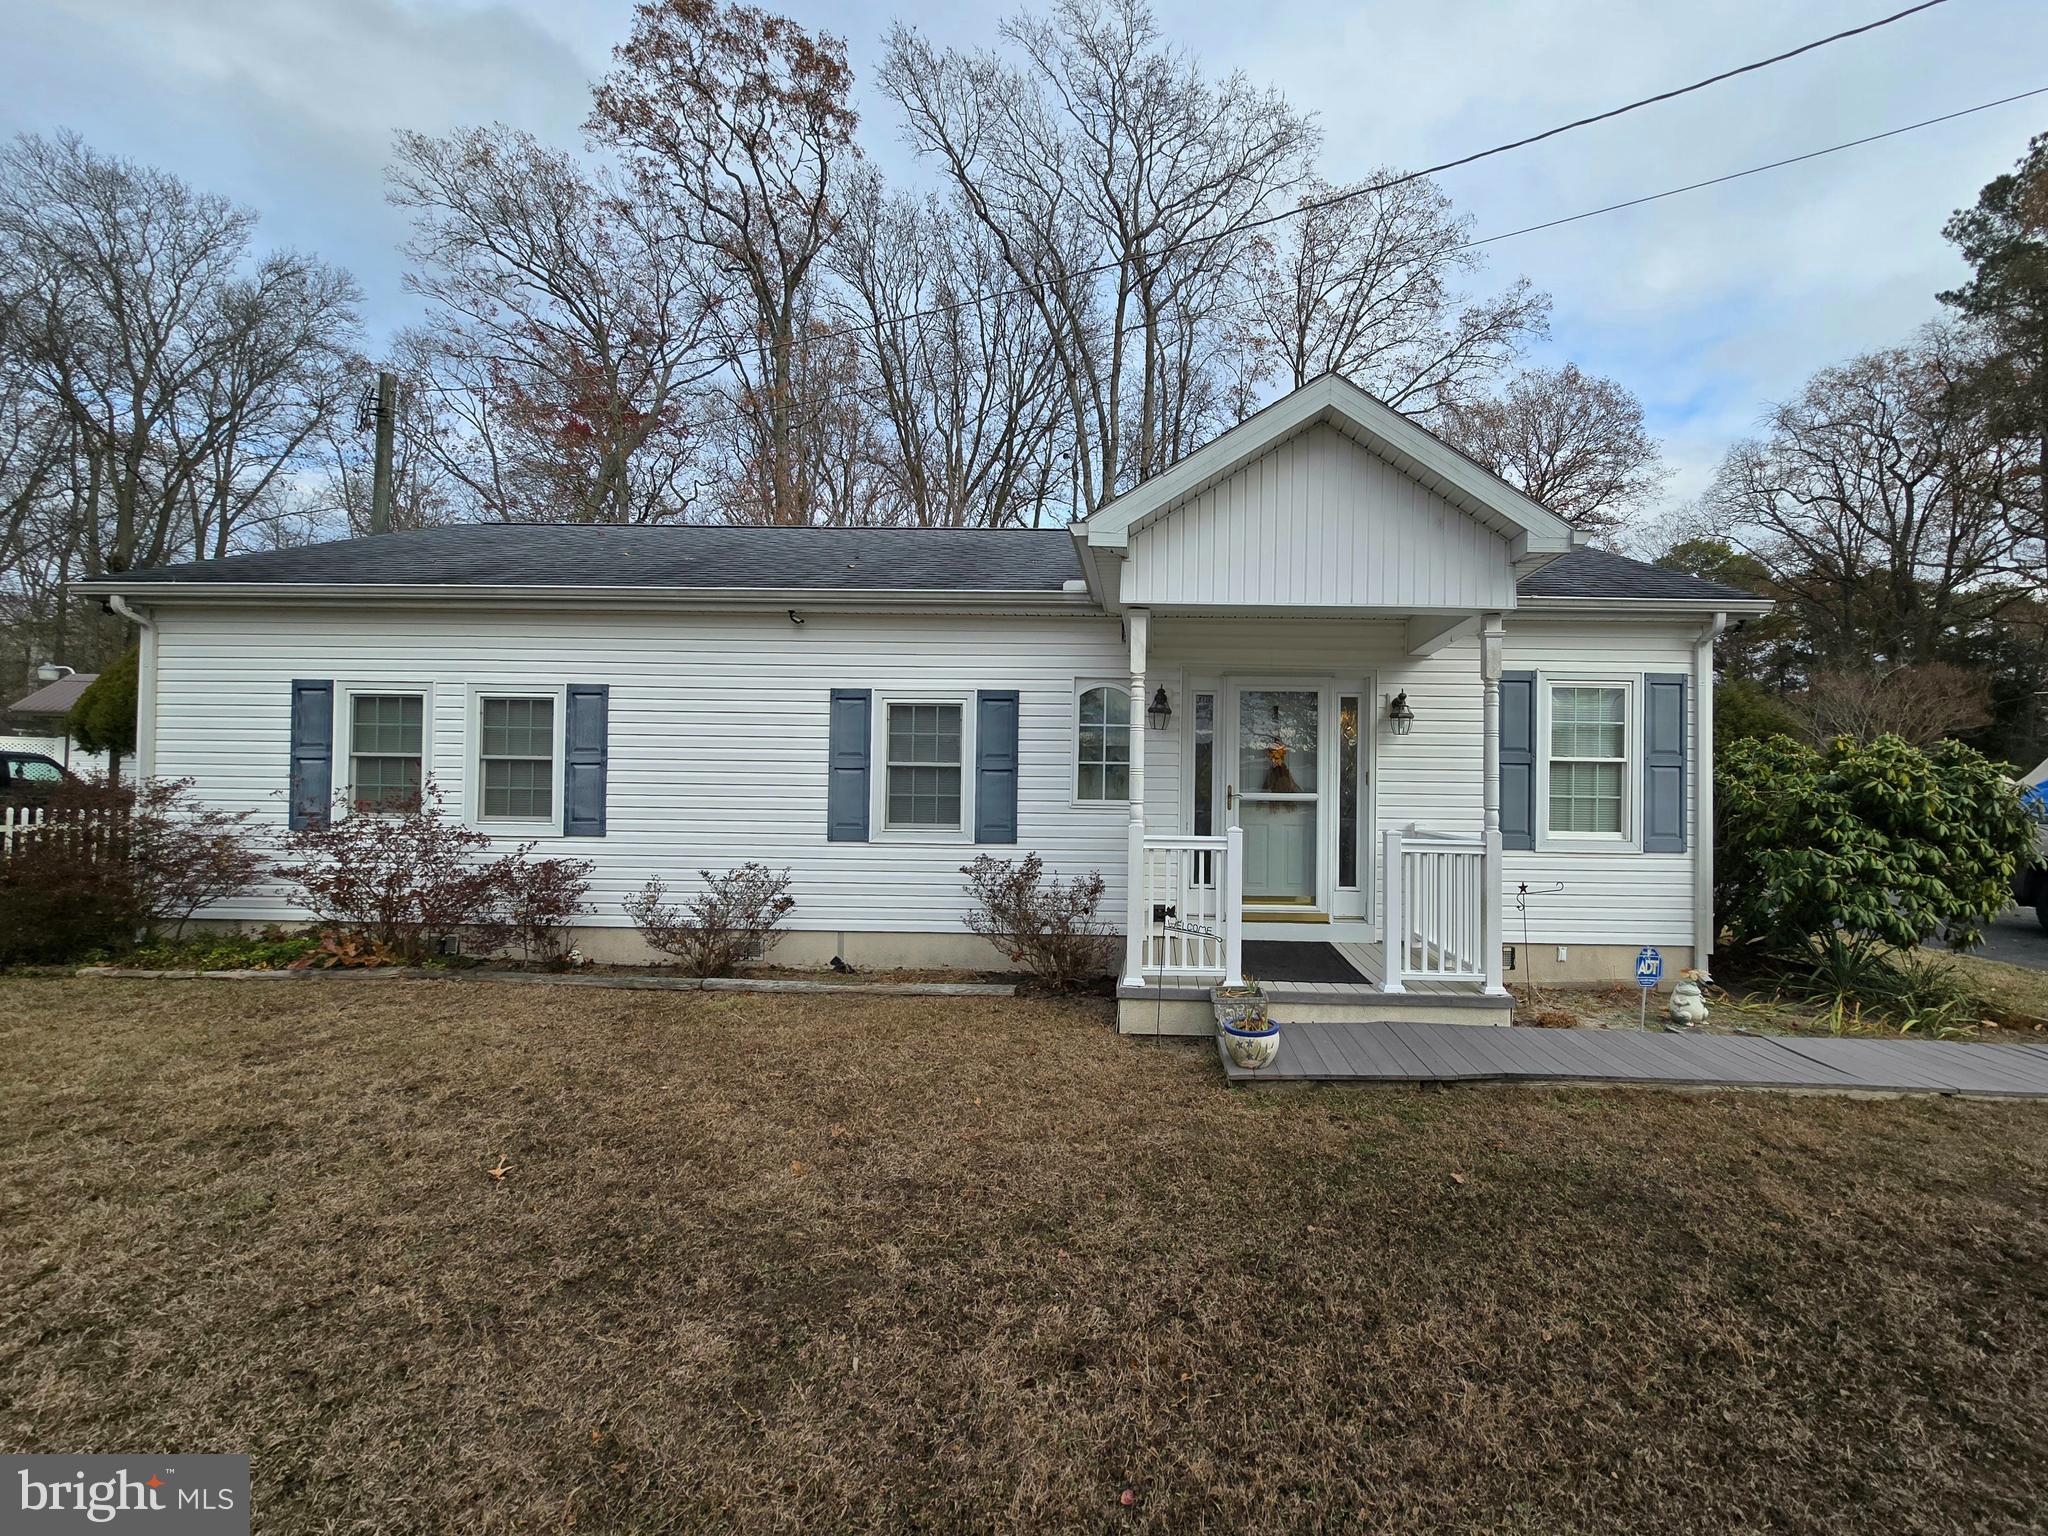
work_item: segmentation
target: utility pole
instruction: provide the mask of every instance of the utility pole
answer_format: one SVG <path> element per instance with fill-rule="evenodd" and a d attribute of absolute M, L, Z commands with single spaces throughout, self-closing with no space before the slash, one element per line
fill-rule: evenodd
<path fill-rule="evenodd" d="M 373 493 L 370 527 L 372 535 L 390 532 L 391 515 L 396 382 L 395 373 L 380 370 L 378 377 L 375 417 L 375 439 Z"/>

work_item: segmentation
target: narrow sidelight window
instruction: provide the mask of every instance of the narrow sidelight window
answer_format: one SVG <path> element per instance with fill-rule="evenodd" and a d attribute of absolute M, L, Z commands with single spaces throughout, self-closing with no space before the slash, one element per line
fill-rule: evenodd
<path fill-rule="evenodd" d="M 1215 754 L 1215 694 L 1204 692 L 1194 696 L 1193 785 L 1193 833 L 1197 836 L 1215 836 L 1213 789 Z"/>
<path fill-rule="evenodd" d="M 424 697 L 419 694 L 356 694 L 350 699 L 350 802 L 363 809 L 378 810 L 405 807 L 420 796 L 422 780 Z"/>
<path fill-rule="evenodd" d="M 963 825 L 963 708 L 959 703 L 890 703 L 886 709 L 886 827 L 959 831 Z"/>
<path fill-rule="evenodd" d="M 548 697 L 484 697 L 479 702 L 479 811 L 481 818 L 533 821 L 551 820 L 555 812 L 555 701 Z"/>
<path fill-rule="evenodd" d="M 1344 695 L 1339 699 L 1340 769 L 1338 824 L 1339 843 L 1337 885 L 1340 890 L 1359 889 L 1359 825 L 1361 797 L 1360 744 L 1360 696 Z"/>

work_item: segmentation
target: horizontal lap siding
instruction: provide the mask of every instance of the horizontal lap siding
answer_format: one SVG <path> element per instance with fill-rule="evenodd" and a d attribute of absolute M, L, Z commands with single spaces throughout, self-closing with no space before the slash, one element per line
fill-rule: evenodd
<path fill-rule="evenodd" d="M 1124 602 L 1295 608 L 1370 606 L 1419 609 L 1504 607 L 1512 598 L 1504 541 L 1468 514 L 1325 425 L 1295 436 L 1135 533 L 1121 581 Z"/>
<path fill-rule="evenodd" d="M 781 614 L 708 616 L 312 610 L 168 610 L 160 623 L 157 774 L 193 778 L 209 803 L 252 810 L 272 829 L 283 828 L 291 679 L 330 676 L 340 685 L 432 685 L 431 771 L 452 810 L 463 804 L 470 688 L 610 684 L 608 835 L 602 838 L 542 838 L 540 853 L 595 860 L 592 924 L 624 925 L 621 901 L 652 875 L 692 888 L 698 867 L 721 869 L 751 859 L 795 870 L 796 928 L 923 932 L 961 930 L 961 866 L 977 853 L 971 842 L 828 843 L 825 834 L 830 690 L 925 691 L 967 695 L 986 688 L 1020 690 L 1018 846 L 990 850 L 1006 857 L 1037 850 L 1061 874 L 1101 870 L 1114 887 L 1106 910 L 1121 911 L 1125 808 L 1071 806 L 1073 679 L 1122 675 L 1128 661 L 1114 619 L 810 615 L 800 628 Z M 217 910 L 222 917 L 269 918 L 289 915 L 275 894 Z M 1178 771 L 1177 755 L 1165 739 L 1147 757 L 1168 777 Z"/>
<path fill-rule="evenodd" d="M 1699 759 L 1695 689 L 1691 686 L 1697 625 L 1618 620 L 1604 623 L 1509 616 L 1504 661 L 1507 668 L 1560 676 L 1580 670 L 1595 673 L 1685 673 L 1688 678 L 1686 852 L 1674 854 L 1537 850 L 1505 853 L 1504 940 L 1522 942 L 1522 921 L 1512 905 L 1518 883 L 1530 884 L 1529 939 L 1544 944 L 1692 945 L 1694 938 L 1694 885 L 1698 794 L 1712 780 Z M 1641 686 L 1638 682 L 1631 794 L 1641 815 Z M 1547 888 L 1561 881 L 1564 891 L 1552 893 Z M 1539 758 L 1548 744 L 1537 742 Z"/>

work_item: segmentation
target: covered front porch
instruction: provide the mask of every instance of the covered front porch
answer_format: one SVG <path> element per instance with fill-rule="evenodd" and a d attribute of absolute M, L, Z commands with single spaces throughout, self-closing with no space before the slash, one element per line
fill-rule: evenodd
<path fill-rule="evenodd" d="M 1368 1022 L 1392 1009 L 1432 1009 L 1489 1022 L 1507 1022 L 1501 938 L 1503 637 L 1521 577 L 1571 549 L 1574 534 L 1562 521 L 1342 378 L 1326 376 L 1296 390 L 1074 527 L 1088 588 L 1124 621 L 1129 676 L 1080 699 L 1082 802 L 1092 766 L 1113 777 L 1111 695 L 1127 702 L 1126 726 L 1145 742 L 1129 754 L 1126 945 L 1120 988 L 1125 1026 L 1165 1028 L 1170 1003 L 1187 1030 L 1207 1029 L 1207 988 L 1246 977 L 1246 943 L 1329 945 L 1356 977 L 1291 981 L 1269 972 L 1276 1012 L 1320 1007 Z M 1527 805 L 1529 764 L 1515 762 L 1517 805 Z"/>
<path fill-rule="evenodd" d="M 1508 1022 L 1500 923 L 1501 863 L 1499 734 L 1501 614 L 1366 616 L 1304 621 L 1286 613 L 1222 616 L 1127 608 L 1131 663 L 1127 696 L 1143 706 L 1143 749 L 1131 753 L 1124 962 L 1119 987 L 1122 1025 L 1130 1032 L 1205 1033 L 1210 1027 L 1208 989 L 1256 977 L 1279 1018 L 1336 1023 L 1400 1017 L 1476 1023 Z"/>

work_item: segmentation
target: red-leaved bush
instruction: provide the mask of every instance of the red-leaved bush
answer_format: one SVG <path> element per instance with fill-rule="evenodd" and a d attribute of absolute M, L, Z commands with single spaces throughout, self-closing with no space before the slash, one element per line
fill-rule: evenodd
<path fill-rule="evenodd" d="M 441 791 L 429 780 L 416 800 L 390 810 L 341 809 L 326 825 L 296 829 L 286 836 L 287 859 L 275 873 L 295 888 L 295 899 L 325 926 L 354 937 L 406 963 L 416 963 L 442 950 L 449 939 L 463 940 L 472 952 L 488 954 L 517 946 L 528 959 L 551 963 L 560 959 L 569 922 L 583 910 L 592 865 L 589 861 L 533 858 L 531 842 L 494 857 L 490 836 L 443 813 Z"/>

